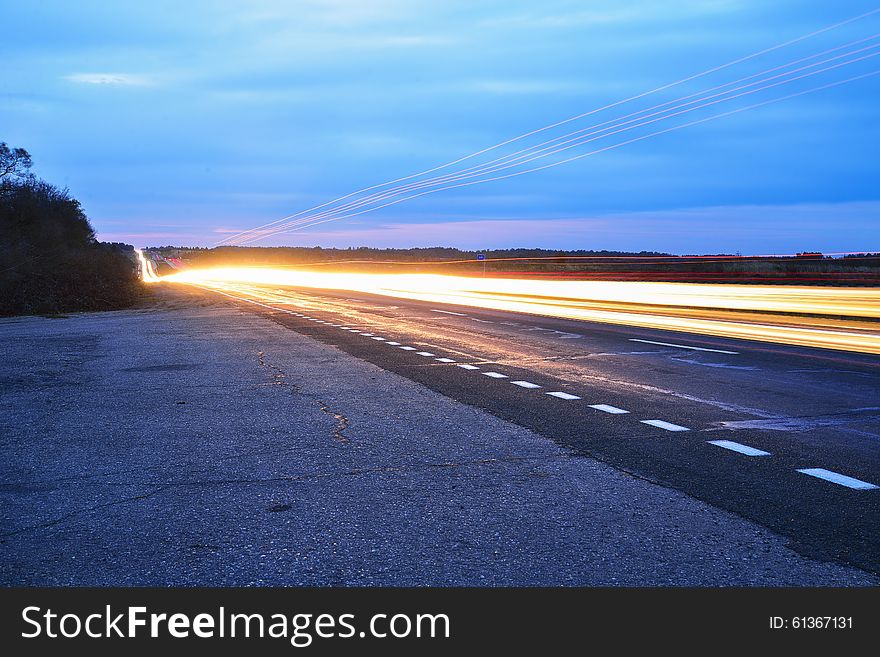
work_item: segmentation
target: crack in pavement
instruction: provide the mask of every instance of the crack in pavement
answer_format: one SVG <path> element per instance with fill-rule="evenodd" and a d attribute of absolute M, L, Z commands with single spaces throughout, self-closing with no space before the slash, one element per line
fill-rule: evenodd
<path fill-rule="evenodd" d="M 333 433 L 334 440 L 344 443 L 350 442 L 343 432 L 350 427 L 350 421 L 345 415 L 333 411 L 331 407 L 322 400 L 318 399 L 316 401 L 321 411 L 325 414 L 335 419 L 336 423 Z"/>
<path fill-rule="evenodd" d="M 81 514 L 90 512 L 130 502 L 139 501 L 154 496 L 171 486 L 162 486 L 150 492 L 84 508 L 72 511 L 62 516 L 46 522 L 35 525 L 27 526 L 11 532 L 0 534 L 0 539 L 5 539 L 11 537 L 30 531 L 34 531 L 51 527 Z"/>
<path fill-rule="evenodd" d="M 177 462 L 157 465 L 148 465 L 135 468 L 116 470 L 46 479 L 0 483 L 0 492 L 7 492 L 11 489 L 24 486 L 40 486 L 61 484 L 92 480 L 104 477 L 156 471 L 160 472 L 173 469 L 181 469 L 184 464 Z M 272 371 L 272 380 L 267 384 L 256 385 L 279 385 L 290 388 L 295 393 L 308 398 L 312 397 L 303 393 L 297 385 L 288 380 L 285 373 L 281 369 L 267 361 L 263 351 L 257 351 L 258 364 Z M 337 422 L 333 433 L 334 439 L 340 442 L 347 443 L 349 439 L 341 433 L 350 427 L 350 420 L 343 415 L 335 412 L 323 400 L 317 399 L 315 401 L 322 412 L 334 418 Z M 268 454 L 284 450 L 289 448 L 262 447 L 219 457 L 218 460 L 222 461 L 260 454 Z M 189 472 L 194 473 L 208 471 L 205 469 L 190 469 Z"/>
<path fill-rule="evenodd" d="M 539 462 L 577 458 L 578 455 L 571 453 L 553 455 L 488 458 L 457 462 L 452 461 L 446 462 L 407 464 L 398 466 L 382 466 L 297 475 L 261 478 L 213 479 L 174 482 L 158 485 L 154 482 L 102 482 L 106 485 L 131 485 L 158 486 L 148 492 L 72 511 L 54 519 L 41 523 L 20 528 L 0 535 L 3 540 L 29 532 L 52 527 L 79 515 L 92 512 L 122 504 L 144 500 L 174 488 L 256 484 L 267 484 L 289 482 L 297 482 L 313 480 L 390 473 L 425 471 L 435 469 L 459 468 L 500 464 L 506 463 Z"/>
<path fill-rule="evenodd" d="M 331 406 L 321 399 L 304 394 L 299 386 L 289 381 L 285 372 L 280 368 L 267 360 L 264 351 L 257 351 L 258 362 L 261 367 L 266 367 L 272 371 L 272 383 L 289 387 L 293 390 L 295 394 L 302 395 L 314 399 L 321 412 L 333 418 L 336 422 L 333 431 L 333 439 L 342 443 L 349 443 L 349 438 L 343 434 L 350 426 L 350 421 L 344 414 L 334 411 Z"/>

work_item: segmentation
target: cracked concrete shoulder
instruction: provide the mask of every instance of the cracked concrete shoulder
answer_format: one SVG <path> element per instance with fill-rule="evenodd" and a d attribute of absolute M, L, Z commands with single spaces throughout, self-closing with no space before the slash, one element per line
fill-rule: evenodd
<path fill-rule="evenodd" d="M 0 542 L 5 542 L 6 539 L 31 531 L 35 531 L 51 527 L 82 514 L 91 512 L 110 507 L 131 502 L 135 502 L 147 499 L 175 485 L 173 484 L 159 486 L 148 492 L 88 507 L 75 510 L 54 519 L 41 523 L 20 528 L 6 533 L 0 534 Z"/>
<path fill-rule="evenodd" d="M 348 443 L 349 439 L 344 433 L 350 426 L 350 420 L 343 414 L 334 410 L 328 403 L 321 399 L 310 395 L 306 395 L 299 386 L 289 381 L 287 375 L 282 369 L 268 361 L 264 351 L 257 351 L 259 365 L 268 369 L 272 372 L 272 384 L 285 386 L 290 388 L 296 394 L 301 395 L 313 399 L 318 406 L 321 412 L 331 417 L 335 420 L 332 436 L 337 442 Z"/>
<path fill-rule="evenodd" d="M 340 477 L 353 477 L 378 474 L 484 466 L 531 462 L 545 462 L 581 457 L 568 453 L 563 453 L 550 456 L 514 456 L 457 461 L 428 462 L 405 464 L 394 466 L 382 466 L 274 477 L 254 478 L 202 479 L 169 482 L 161 484 L 155 482 L 119 482 L 118 485 L 139 485 L 155 488 L 146 492 L 71 511 L 53 519 L 0 534 L 0 543 L 27 532 L 50 528 L 79 515 L 118 505 L 144 500 L 166 491 L 176 488 L 225 486 L 234 485 L 291 483 Z M 108 486 L 117 485 L 115 482 L 101 482 Z"/>
<path fill-rule="evenodd" d="M 350 425 L 349 419 L 343 414 L 335 412 L 327 403 L 320 399 L 317 399 L 316 401 L 321 411 L 336 420 L 336 424 L 334 428 L 333 436 L 335 440 L 345 443 L 349 442 L 347 437 L 343 433 Z"/>

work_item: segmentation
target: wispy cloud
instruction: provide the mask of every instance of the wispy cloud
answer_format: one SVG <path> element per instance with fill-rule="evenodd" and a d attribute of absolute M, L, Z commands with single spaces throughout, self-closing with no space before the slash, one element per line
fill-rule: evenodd
<path fill-rule="evenodd" d="M 616 3 L 603 7 L 592 7 L 588 9 L 564 12 L 556 12 L 552 10 L 536 10 L 493 17 L 483 22 L 486 26 L 497 27 L 550 28 L 570 28 L 619 24 L 627 24 L 675 20 L 684 16 L 730 12 L 740 8 L 740 3 L 736 0 L 686 0 L 674 3 L 637 2 L 622 6 Z"/>
<path fill-rule="evenodd" d="M 367 2 L 357 2 L 350 0 L 299 0 L 293 12 L 288 4 L 275 2 L 263 3 L 258 2 L 242 3 L 236 7 L 234 14 L 236 21 L 258 24 L 272 24 L 276 25 L 280 22 L 290 21 L 293 14 L 296 22 L 349 28 L 367 26 L 399 19 L 403 16 L 411 16 L 418 11 L 413 5 L 402 0 L 371 0 Z"/>
<path fill-rule="evenodd" d="M 880 202 L 865 201 L 848 203 L 816 203 L 812 204 L 717 206 L 559 218 L 495 218 L 425 223 L 342 224 L 338 227 L 290 233 L 268 240 L 266 244 L 341 246 L 411 247 L 416 246 L 455 246 L 461 248 L 506 248 L 521 247 L 617 249 L 628 250 L 655 249 L 676 253 L 694 253 L 707 252 L 701 233 L 708 232 L 723 239 L 725 245 L 714 250 L 728 252 L 766 252 L 791 253 L 815 248 L 813 244 L 825 244 L 826 251 L 842 251 L 877 248 L 877 244 L 866 242 L 863 226 L 880 212 Z M 827 227 L 832 221 L 836 226 L 833 240 L 827 236 Z M 790 230 L 795 221 L 799 231 Z"/>
<path fill-rule="evenodd" d="M 347 153 L 360 154 L 383 155 L 391 153 L 396 154 L 410 152 L 419 147 L 419 144 L 397 135 L 389 134 L 363 133 L 344 133 L 337 136 L 337 139 Z"/>
<path fill-rule="evenodd" d="M 147 86 L 153 84 L 154 80 L 146 76 L 123 73 L 78 73 L 65 76 L 65 79 L 71 82 L 90 85 L 109 86 Z"/>
<path fill-rule="evenodd" d="M 312 55 L 317 51 L 333 53 L 334 57 L 345 51 L 372 51 L 377 52 L 415 49 L 441 49 L 454 45 L 460 41 L 459 37 L 443 34 L 419 33 L 375 33 L 340 30 L 304 30 L 298 25 L 290 28 L 278 29 L 261 37 L 258 47 L 261 51 L 271 57 L 290 57 L 292 53 L 308 53 Z"/>
<path fill-rule="evenodd" d="M 179 239 L 183 238 L 190 239 L 202 237 L 201 233 L 160 232 L 107 232 L 99 231 L 98 235 L 100 240 L 107 241 L 120 241 L 129 243 L 134 242 L 142 245 L 142 240 L 149 239 Z"/>
<path fill-rule="evenodd" d="M 394 34 L 380 35 L 367 36 L 356 39 L 348 39 L 352 43 L 361 47 L 390 48 L 425 47 L 436 46 L 445 46 L 453 44 L 457 41 L 450 36 L 438 34 L 412 34 L 408 35 L 402 34 Z"/>
<path fill-rule="evenodd" d="M 473 91 L 492 94 L 542 94 L 583 91 L 585 86 L 577 81 L 553 80 L 526 80 L 490 79 L 473 81 L 464 85 L 466 89 Z"/>

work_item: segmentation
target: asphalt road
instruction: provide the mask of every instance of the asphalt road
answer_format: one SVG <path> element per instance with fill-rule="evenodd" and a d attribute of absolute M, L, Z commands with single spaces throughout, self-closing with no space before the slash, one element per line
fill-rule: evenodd
<path fill-rule="evenodd" d="M 351 300 L 278 293 L 274 310 L 194 289 L 162 285 L 155 301 L 140 309 L 54 318 L 0 318 L 0 585 L 701 585 L 874 585 L 880 577 L 839 561 L 872 553 L 873 491 L 854 490 L 790 471 L 794 465 L 832 467 L 868 478 L 864 463 L 831 462 L 833 451 L 800 446 L 811 458 L 783 453 L 783 432 L 703 431 L 749 413 L 698 401 L 726 392 L 748 395 L 734 386 L 713 392 L 681 381 L 658 386 L 628 382 L 657 380 L 670 354 L 601 329 L 542 331 L 534 318 L 470 317 L 382 299 Z M 720 435 L 773 450 L 773 456 L 749 457 L 705 443 Z M 775 504 L 784 536 L 743 517 Z M 673 432 L 640 423 L 643 418 L 679 423 L 690 430 Z M 588 405 L 610 403 L 631 413 L 609 414 Z M 705 368 L 672 360 L 667 367 L 699 372 Z M 687 359 L 744 357 L 703 351 Z M 601 353 L 656 351 L 657 355 L 597 356 Z M 850 543 L 830 534 L 846 526 Z M 563 392 L 581 399 L 565 399 L 545 392 Z M 836 539 L 850 551 L 829 550 Z"/>
<path fill-rule="evenodd" d="M 759 523 L 789 538 L 798 553 L 847 563 L 880 573 L 880 367 L 878 356 L 831 351 L 436 304 L 359 293 L 238 286 L 229 301 L 450 397 L 528 428 L 577 453 L 591 456 L 619 469 L 675 489 Z"/>

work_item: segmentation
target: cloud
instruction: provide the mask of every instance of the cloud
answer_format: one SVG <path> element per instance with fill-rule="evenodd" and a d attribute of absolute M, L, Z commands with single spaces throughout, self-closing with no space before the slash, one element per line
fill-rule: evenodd
<path fill-rule="evenodd" d="M 506 94 L 547 94 L 565 92 L 575 92 L 584 91 L 585 85 L 577 81 L 553 80 L 511 80 L 499 79 L 493 80 L 489 79 L 475 81 L 465 84 L 465 88 L 478 92 L 501 95 Z"/>
<path fill-rule="evenodd" d="M 289 4 L 274 2 L 262 2 L 240 3 L 236 7 L 233 14 L 237 22 L 243 21 L 263 25 L 271 25 L 293 20 L 298 23 L 320 24 L 350 28 L 396 20 L 404 16 L 411 16 L 418 11 L 410 4 L 402 0 L 371 0 L 367 2 L 358 2 L 350 0 L 299 0 L 294 8 Z"/>
<path fill-rule="evenodd" d="M 146 86 L 154 83 L 150 78 L 139 75 L 120 73 L 78 73 L 65 76 L 66 80 L 76 83 L 83 84 L 105 86 Z"/>
<path fill-rule="evenodd" d="M 370 37 L 363 37 L 355 42 L 365 47 L 415 47 L 444 46 L 456 43 L 456 39 L 446 35 L 432 34 L 413 34 L 409 35 L 377 35 Z"/>
<path fill-rule="evenodd" d="M 629 24 L 659 21 L 673 21 L 686 17 L 702 14 L 726 13 L 740 8 L 740 3 L 735 0 L 690 0 L 674 4 L 650 2 L 636 2 L 624 7 L 612 3 L 608 6 L 565 12 L 555 12 L 551 10 L 536 10 L 493 17 L 482 22 L 485 26 L 518 27 L 530 29 L 541 28 L 573 28 L 589 26 L 605 26 L 615 24 Z"/>
<path fill-rule="evenodd" d="M 417 49 L 440 49 L 447 48 L 460 42 L 460 37 L 443 34 L 421 33 L 375 33 L 340 30 L 314 29 L 305 29 L 300 25 L 278 29 L 261 37 L 256 47 L 266 56 L 276 58 L 280 57 L 285 65 L 289 65 L 289 59 L 293 53 L 311 57 L 318 51 L 331 53 L 334 58 L 342 51 L 371 51 L 376 52 Z"/>
<path fill-rule="evenodd" d="M 108 241 L 137 242 L 144 239 L 167 238 L 178 240 L 182 238 L 191 239 L 198 236 L 195 234 L 189 234 L 174 232 L 110 232 L 98 231 L 99 240 Z"/>

